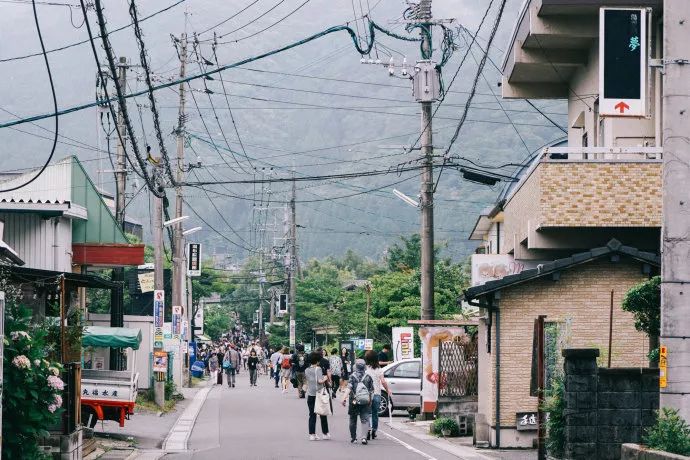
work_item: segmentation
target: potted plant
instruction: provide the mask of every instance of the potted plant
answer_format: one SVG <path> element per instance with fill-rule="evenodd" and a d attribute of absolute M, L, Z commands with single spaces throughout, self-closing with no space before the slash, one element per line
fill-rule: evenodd
<path fill-rule="evenodd" d="M 446 417 L 442 417 L 435 420 L 432 425 L 432 430 L 436 435 L 440 434 L 445 437 L 456 436 L 459 434 L 459 427 L 457 421 L 451 418 Z"/>

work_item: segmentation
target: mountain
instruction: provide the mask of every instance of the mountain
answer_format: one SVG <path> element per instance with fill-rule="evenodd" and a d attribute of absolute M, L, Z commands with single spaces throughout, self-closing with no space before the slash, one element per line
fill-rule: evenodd
<path fill-rule="evenodd" d="M 419 171 L 394 173 L 398 165 L 418 166 L 419 149 L 406 154 L 401 147 L 416 142 L 420 128 L 419 105 L 413 101 L 410 82 L 399 75 L 390 78 L 384 66 L 363 64 L 347 32 L 339 31 L 290 50 L 213 76 L 214 80 L 194 80 L 187 88 L 187 161 L 201 161 L 202 167 L 186 173 L 188 181 L 242 180 L 266 177 L 280 178 L 316 176 L 391 169 L 390 175 L 297 183 L 298 240 L 302 259 L 341 254 L 350 248 L 375 259 L 399 236 L 419 231 L 419 212 L 396 198 L 391 192 L 394 187 L 414 198 L 419 192 Z M 286 45 L 344 22 L 364 33 L 359 2 L 339 0 L 247 0 L 243 3 L 188 0 L 141 23 L 149 59 L 159 82 L 179 74 L 179 60 L 169 35 L 198 33 L 248 8 L 215 29 L 220 37 L 216 52 L 219 64 L 232 63 Z M 264 245 L 282 244 L 283 228 L 283 206 L 289 198 L 290 182 L 267 184 L 227 184 L 185 189 L 193 224 L 205 227 L 194 236 L 205 244 L 205 253 L 229 253 L 236 260 L 248 255 L 244 247 L 258 246 L 264 228 Z M 449 154 L 489 166 L 523 162 L 536 149 L 563 134 L 523 101 L 500 101 L 499 72 L 488 62 L 465 124 Z M 464 181 L 456 169 L 445 168 L 436 191 L 436 240 L 448 243 L 443 254 L 460 260 L 475 246 L 466 240 L 480 210 L 493 201 L 503 185 L 489 187 Z M 0 120 L 52 112 L 52 100 L 42 56 L 0 62 L 5 84 L 0 87 Z M 111 171 L 98 109 L 91 108 L 59 117 L 61 140 L 54 159 L 77 153 L 98 184 L 112 191 L 114 182 Z M 60 109 L 90 102 L 95 99 L 96 66 L 88 43 L 49 54 Z M 4 171 L 40 165 L 49 154 L 54 121 L 47 120 L 0 130 Z M 436 154 L 441 155 L 447 147 L 467 99 L 482 51 L 473 47 L 434 119 Z M 40 50 L 30 4 L 4 4 L 0 22 L 5 37 L 0 46 L 0 60 Z M 80 10 L 67 6 L 39 5 L 39 20 L 48 49 L 88 38 Z M 475 31 L 488 3 L 484 0 L 434 0 L 434 17 L 458 19 L 448 28 L 463 26 Z M 116 55 L 129 58 L 128 92 L 144 89 L 138 50 L 131 27 L 111 35 Z M 168 154 L 175 155 L 178 96 L 176 87 L 155 92 Z M 419 45 L 377 34 L 377 45 L 370 57 L 388 63 L 391 54 L 399 67 L 404 56 L 410 66 L 419 58 Z M 382 26 L 405 36 L 404 24 L 396 23 L 405 8 L 404 1 L 367 1 L 362 10 Z M 138 97 L 128 107 L 140 147 L 149 144 L 158 152 L 147 97 Z M 199 44 L 189 46 L 188 76 L 215 67 L 198 61 L 214 61 L 212 31 L 198 35 Z M 490 55 L 499 67 L 518 13 L 518 2 L 509 1 Z M 130 22 L 126 2 L 104 2 L 110 31 Z M 443 70 L 444 83 L 448 88 L 468 45 L 458 37 L 458 48 Z M 138 192 L 127 210 L 145 222 L 150 216 L 150 203 L 145 191 Z M 565 124 L 565 102 L 539 104 L 559 122 Z M 140 19 L 175 2 L 138 2 Z M 484 47 L 497 10 L 495 4 L 481 30 L 479 44 Z M 435 30 L 435 58 L 440 58 L 440 33 Z M 97 28 L 94 11 L 89 12 L 92 28 Z M 497 170 L 510 175 L 514 167 Z M 98 42 L 101 63 L 106 59 Z"/>

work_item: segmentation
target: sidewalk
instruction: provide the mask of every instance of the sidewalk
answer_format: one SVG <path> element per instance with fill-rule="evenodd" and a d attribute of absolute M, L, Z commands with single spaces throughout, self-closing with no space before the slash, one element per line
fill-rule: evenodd
<path fill-rule="evenodd" d="M 193 388 L 181 388 L 179 391 L 185 398 L 178 402 L 174 410 L 167 413 L 160 413 L 136 410 L 134 415 L 126 422 L 124 427 L 120 427 L 118 423 L 113 421 L 98 422 L 94 430 L 95 435 L 103 445 L 111 450 L 95 458 L 102 460 L 127 459 L 154 460 L 164 456 L 163 444 L 180 418 L 186 413 L 188 408 L 194 403 L 198 393 L 206 388 L 206 381 Z"/>
<path fill-rule="evenodd" d="M 537 460 L 537 455 L 536 450 L 511 449 L 507 450 L 478 449 L 473 446 L 471 437 L 442 438 L 431 434 L 429 430 L 432 421 L 412 422 L 402 421 L 394 419 L 392 425 L 386 419 L 385 424 L 395 430 L 402 432 L 419 440 L 423 441 L 432 446 L 445 451 L 463 459 L 470 460 L 492 460 L 496 459 L 509 460 Z"/>

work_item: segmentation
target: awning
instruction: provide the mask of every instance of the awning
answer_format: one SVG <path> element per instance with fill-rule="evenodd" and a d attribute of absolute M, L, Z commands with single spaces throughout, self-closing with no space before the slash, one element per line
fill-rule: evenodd
<path fill-rule="evenodd" d="M 212 342 L 211 338 L 205 335 L 201 334 L 202 335 L 196 335 L 196 341 L 199 342 Z"/>
<path fill-rule="evenodd" d="M 87 326 L 84 330 L 82 341 L 83 346 L 123 348 L 131 348 L 137 351 L 142 340 L 142 334 L 140 329 L 117 327 Z"/>

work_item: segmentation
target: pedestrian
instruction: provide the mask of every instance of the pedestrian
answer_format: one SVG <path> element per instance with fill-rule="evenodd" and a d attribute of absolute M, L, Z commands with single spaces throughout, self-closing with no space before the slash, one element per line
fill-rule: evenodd
<path fill-rule="evenodd" d="M 328 378 L 326 385 L 329 389 L 329 392 L 331 387 L 332 377 L 330 367 L 330 362 L 327 356 L 325 349 L 320 347 L 315 350 L 319 353 L 320 357 L 319 362 L 319 367 L 321 367 L 323 374 L 327 376 Z"/>
<path fill-rule="evenodd" d="M 343 372 L 343 365 L 342 360 L 338 354 L 338 348 L 333 348 L 329 357 L 329 361 L 331 374 L 332 386 L 332 397 L 335 398 L 340 385 L 341 376 Z"/>
<path fill-rule="evenodd" d="M 249 351 L 247 347 L 244 347 L 242 351 L 242 356 L 243 366 L 244 370 L 247 370 L 247 362 L 249 355 Z"/>
<path fill-rule="evenodd" d="M 216 384 L 221 385 L 223 385 L 223 372 L 221 368 L 223 360 L 224 355 L 224 351 L 222 348 L 218 348 L 215 353 L 217 357 L 218 367 L 218 371 L 216 374 Z"/>
<path fill-rule="evenodd" d="M 343 347 L 341 351 L 341 359 L 343 363 L 343 373 L 341 379 L 348 380 L 350 375 L 352 371 L 352 364 L 349 351 L 347 348 Z"/>
<path fill-rule="evenodd" d="M 296 344 L 296 353 L 293 353 L 291 365 L 292 363 L 293 376 L 291 376 L 291 380 L 297 389 L 299 398 L 305 398 L 305 371 L 309 364 L 305 353 L 303 344 Z"/>
<path fill-rule="evenodd" d="M 378 359 L 380 367 L 384 367 L 392 362 L 390 359 L 390 346 L 388 345 L 384 345 L 381 352 L 378 353 Z"/>
<path fill-rule="evenodd" d="M 270 358 L 270 362 L 272 375 L 271 375 L 274 380 L 275 384 L 275 388 L 279 388 L 280 370 L 281 372 L 282 354 L 280 348 L 276 348 L 274 352 Z"/>
<path fill-rule="evenodd" d="M 370 431 L 367 436 L 367 439 L 376 439 L 379 419 L 379 413 L 382 395 L 381 390 L 382 385 L 390 396 L 392 394 L 391 390 L 384 378 L 383 374 L 383 370 L 379 364 L 379 360 L 375 351 L 370 350 L 365 353 L 365 361 L 367 365 L 366 375 L 367 375 L 372 379 L 373 385 L 373 391 L 371 407 L 371 416 Z"/>
<path fill-rule="evenodd" d="M 227 381 L 228 387 L 235 387 L 235 383 L 236 373 L 239 368 L 240 364 L 240 358 L 239 354 L 235 348 L 235 346 L 231 344 L 224 356 L 223 366 L 225 367 L 225 363 L 227 362 L 228 366 L 225 370 L 227 377 Z"/>
<path fill-rule="evenodd" d="M 343 406 L 348 405 L 349 427 L 351 439 L 351 443 L 357 443 L 357 420 L 359 417 L 361 429 L 361 443 L 365 446 L 368 442 L 367 435 L 369 428 L 369 424 L 371 413 L 371 404 L 373 389 L 373 382 L 370 376 L 366 374 L 366 363 L 359 358 L 355 363 L 354 369 L 349 378 L 348 385 L 348 393 L 342 402 Z"/>
<path fill-rule="evenodd" d="M 322 353 L 315 351 L 309 355 L 309 361 L 310 365 L 305 371 L 305 376 L 307 387 L 306 393 L 307 397 L 307 404 L 309 412 L 308 426 L 309 432 L 309 437 L 310 441 L 315 441 L 320 439 L 316 433 L 316 416 L 315 409 L 317 394 L 323 390 L 328 378 L 322 371 L 319 363 L 322 358 Z M 319 415 L 320 419 L 321 429 L 324 441 L 330 439 L 327 415 Z"/>
<path fill-rule="evenodd" d="M 291 378 L 292 370 L 290 349 L 284 347 L 281 351 L 281 356 L 280 371 L 282 387 L 282 393 L 287 393 L 289 386 Z"/>
<path fill-rule="evenodd" d="M 256 351 L 253 348 L 250 352 L 249 357 L 247 361 L 247 366 L 249 370 L 250 380 L 250 386 L 256 386 L 257 378 L 257 374 L 258 370 L 257 369 L 259 361 Z"/>
<path fill-rule="evenodd" d="M 214 349 L 211 353 L 208 361 L 208 365 L 210 376 L 210 378 L 214 385 L 216 384 L 217 380 L 217 376 L 219 368 L 219 363 L 217 355 Z"/>

